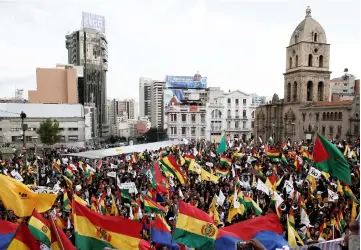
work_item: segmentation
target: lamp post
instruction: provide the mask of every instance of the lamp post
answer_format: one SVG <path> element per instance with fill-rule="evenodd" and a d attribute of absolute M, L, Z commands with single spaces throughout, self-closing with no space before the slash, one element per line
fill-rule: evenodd
<path fill-rule="evenodd" d="M 21 121 L 21 125 L 23 133 L 23 146 L 22 150 L 24 153 L 24 167 L 26 168 L 27 161 L 26 146 L 26 137 L 25 132 L 27 129 L 27 124 L 24 124 L 24 119 L 26 118 L 26 114 L 22 111 L 20 115 Z"/>

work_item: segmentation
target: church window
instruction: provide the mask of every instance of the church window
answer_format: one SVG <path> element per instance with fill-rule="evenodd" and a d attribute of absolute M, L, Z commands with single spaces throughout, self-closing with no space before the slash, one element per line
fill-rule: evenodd
<path fill-rule="evenodd" d="M 319 57 L 319 67 L 321 67 L 322 69 L 323 65 L 323 57 L 321 54 Z"/>
<path fill-rule="evenodd" d="M 325 130 L 326 130 L 325 126 L 322 126 L 322 135 L 325 135 Z"/>
<path fill-rule="evenodd" d="M 326 120 L 326 114 L 327 113 L 323 112 L 322 119 L 325 120 Z"/>
<path fill-rule="evenodd" d="M 294 82 L 293 87 L 293 101 L 297 101 L 298 86 L 297 82 Z"/>
<path fill-rule="evenodd" d="M 332 111 L 330 114 L 330 120 L 334 120 L 334 115 Z"/>
<path fill-rule="evenodd" d="M 316 33 L 314 33 L 314 42 L 317 42 L 318 38 L 318 34 Z"/>
<path fill-rule="evenodd" d="M 309 54 L 308 59 L 308 66 L 312 67 L 312 62 L 313 58 L 312 54 Z"/>
<path fill-rule="evenodd" d="M 338 117 L 339 120 L 342 120 L 342 112 L 339 112 Z"/>
<path fill-rule="evenodd" d="M 318 85 L 318 101 L 323 101 L 324 91 L 324 84 L 323 82 L 319 82 Z"/>
<path fill-rule="evenodd" d="M 292 57 L 290 57 L 289 60 L 289 68 L 292 68 Z"/>
<path fill-rule="evenodd" d="M 298 67 L 298 55 L 296 55 L 295 60 L 295 67 Z"/>
<path fill-rule="evenodd" d="M 290 102 L 291 100 L 291 83 L 289 82 L 287 86 L 287 102 Z"/>
<path fill-rule="evenodd" d="M 307 101 L 312 101 L 313 99 L 313 82 L 311 81 L 310 80 L 307 84 Z"/>
<path fill-rule="evenodd" d="M 330 118 L 330 113 L 328 111 L 326 115 L 326 120 L 329 120 Z"/>

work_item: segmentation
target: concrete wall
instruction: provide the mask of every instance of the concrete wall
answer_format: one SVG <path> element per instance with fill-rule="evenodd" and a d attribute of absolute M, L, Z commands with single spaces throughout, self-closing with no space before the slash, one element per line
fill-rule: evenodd
<path fill-rule="evenodd" d="M 36 69 L 37 81 L 37 90 L 30 90 L 28 93 L 29 103 L 63 103 L 74 104 L 78 103 L 77 80 L 77 74 L 76 69 L 61 69 L 53 68 L 49 69 L 41 68 Z"/>

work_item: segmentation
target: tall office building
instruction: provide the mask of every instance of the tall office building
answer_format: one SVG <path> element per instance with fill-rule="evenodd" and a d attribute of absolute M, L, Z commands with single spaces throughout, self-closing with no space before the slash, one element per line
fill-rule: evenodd
<path fill-rule="evenodd" d="M 151 85 L 151 89 L 150 94 L 151 98 L 151 126 L 153 127 L 162 128 L 163 130 L 164 124 L 164 111 L 163 92 L 165 84 L 165 82 L 163 81 L 153 81 Z"/>
<path fill-rule="evenodd" d="M 78 82 L 78 101 L 85 106 L 95 106 L 97 115 L 98 133 L 97 132 L 98 137 L 105 137 L 109 135 L 109 128 L 106 111 L 107 107 L 106 82 L 107 78 L 106 77 L 108 69 L 108 55 L 107 40 L 104 34 L 104 26 L 102 31 L 85 23 L 82 30 L 75 31 L 65 36 L 66 40 L 66 48 L 68 51 L 68 63 L 80 66 L 84 66 L 84 79 L 85 80 Z M 84 13 L 83 15 L 83 23 L 84 21 Z"/>
<path fill-rule="evenodd" d="M 152 78 L 140 77 L 139 82 L 139 116 L 142 117 L 148 117 L 150 120 L 151 118 L 151 86 L 153 82 Z"/>
<path fill-rule="evenodd" d="M 137 120 L 138 118 L 137 104 L 135 100 L 133 99 L 123 99 L 125 100 L 111 99 L 113 100 L 108 100 L 108 120 L 110 128 L 110 133 L 113 135 L 117 135 L 118 129 L 118 125 L 119 117 L 125 118 L 127 120 Z"/>

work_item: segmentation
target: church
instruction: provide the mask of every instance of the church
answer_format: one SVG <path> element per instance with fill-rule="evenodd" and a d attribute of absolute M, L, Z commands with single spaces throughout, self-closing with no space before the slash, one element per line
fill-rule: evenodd
<path fill-rule="evenodd" d="M 360 138 L 360 119 L 359 114 L 360 110 L 359 93 L 351 100 L 330 102 L 330 76 L 331 72 L 329 68 L 330 52 L 330 44 L 327 43 L 326 34 L 322 26 L 315 20 L 311 17 L 311 9 L 307 6 L 305 19 L 296 27 L 291 37 L 289 45 L 286 49 L 286 71 L 284 74 L 284 98 L 280 99 L 277 94 L 273 95 L 272 101 L 264 105 L 259 106 L 256 110 L 254 132 L 255 137 L 264 140 L 272 137 L 275 142 L 289 140 L 293 141 L 306 140 L 314 140 L 317 133 L 322 135 L 329 139 L 354 140 Z"/>

